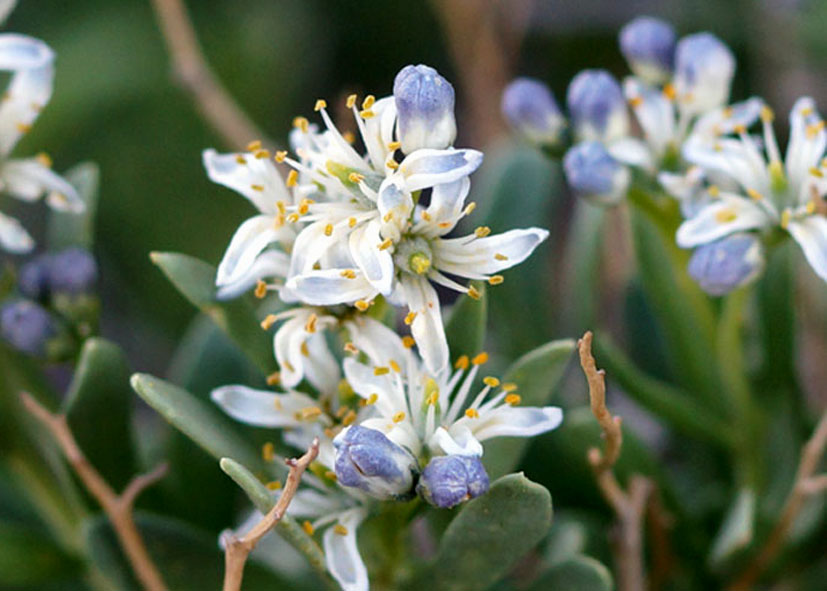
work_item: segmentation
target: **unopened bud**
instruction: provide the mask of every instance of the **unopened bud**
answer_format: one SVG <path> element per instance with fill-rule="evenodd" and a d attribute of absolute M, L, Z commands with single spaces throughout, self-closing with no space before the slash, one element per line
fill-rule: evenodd
<path fill-rule="evenodd" d="M 540 145 L 554 146 L 560 143 L 563 131 L 565 127 L 565 121 L 550 89 L 543 83 L 537 80 L 529 78 L 517 78 L 508 85 L 502 95 L 501 108 L 503 115 L 512 127 L 530 141 Z"/>
<path fill-rule="evenodd" d="M 454 113 L 455 96 L 453 86 L 434 69 L 425 65 L 409 65 L 400 70 L 395 79 L 393 91 L 398 115 L 397 128 L 402 150 L 406 155 L 423 148 L 443 149 L 452 145 L 456 136 L 456 125 Z"/>
<path fill-rule="evenodd" d="M 440 508 L 451 508 L 465 501 L 480 496 L 489 490 L 489 478 L 478 456 L 449 455 L 434 457 L 424 469 L 417 487 L 417 492 L 429 503 Z"/>
<path fill-rule="evenodd" d="M 621 51 L 635 74 L 646 81 L 655 84 L 665 82 L 670 76 L 673 64 L 676 38 L 674 30 L 671 25 L 660 19 L 641 15 L 624 26 L 619 37 Z"/>
<path fill-rule="evenodd" d="M 735 69 L 735 59 L 729 48 L 715 36 L 709 33 L 699 33 L 685 37 L 678 42 L 675 55 L 675 75 L 674 82 L 678 102 L 687 113 L 695 114 L 709 111 L 726 103 L 729 99 L 730 87 Z"/>
<path fill-rule="evenodd" d="M 574 77 L 568 88 L 567 103 L 575 136 L 578 141 L 594 141 L 607 142 L 627 135 L 629 128 L 629 117 L 624 96 L 618 83 L 612 75 L 603 70 L 584 70 Z"/>
<path fill-rule="evenodd" d="M 55 324 L 49 313 L 39 305 L 31 301 L 21 299 L 8 302 L 0 310 L 0 336 L 15 348 L 23 352 L 38 356 L 45 355 L 48 340 L 55 335 Z"/>
<path fill-rule="evenodd" d="M 627 167 L 620 163 L 610 155 L 602 144 L 597 142 L 584 142 L 573 147 L 566 154 L 563 161 L 565 174 L 569 185 L 574 193 L 581 197 L 591 200 L 604 205 L 613 205 L 622 199 L 630 182 L 630 173 Z"/>
<path fill-rule="evenodd" d="M 688 264 L 688 272 L 704 291 L 713 296 L 722 296 L 750 282 L 758 276 L 764 268 L 765 260 L 762 243 L 757 236 L 747 233 L 737 233 L 711 243 L 705 244 L 696 248 Z"/>

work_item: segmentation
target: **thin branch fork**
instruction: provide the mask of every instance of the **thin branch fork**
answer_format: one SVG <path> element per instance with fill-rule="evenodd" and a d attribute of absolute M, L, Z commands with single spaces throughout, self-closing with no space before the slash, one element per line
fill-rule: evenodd
<path fill-rule="evenodd" d="M 78 445 L 71 431 L 65 415 L 52 413 L 25 391 L 21 396 L 21 402 L 26 410 L 50 431 L 66 459 L 86 488 L 102 507 L 110 522 L 136 576 L 146 591 L 166 591 L 167 587 L 159 571 L 151 558 L 135 523 L 133 513 L 134 503 L 141 492 L 159 480 L 166 474 L 167 466 L 162 464 L 146 474 L 135 476 L 120 495 L 115 492 L 91 464 Z"/>
<path fill-rule="evenodd" d="M 244 568 L 249 555 L 263 537 L 272 530 L 283 517 L 299 486 L 301 478 L 306 469 L 317 457 L 319 450 L 319 439 L 315 438 L 306 453 L 298 459 L 289 459 L 285 461 L 289 468 L 289 473 L 282 493 L 278 501 L 268 513 L 241 538 L 229 534 L 224 537 L 225 549 L 225 574 L 223 591 L 240 591 L 243 577 Z"/>
<path fill-rule="evenodd" d="M 173 70 L 180 84 L 190 93 L 203 117 L 232 149 L 242 150 L 253 140 L 260 139 L 271 145 L 260 130 L 221 84 L 211 70 L 197 40 L 196 32 L 187 14 L 186 8 L 182 0 L 152 0 L 159 25 L 165 39 L 173 64 Z"/>
<path fill-rule="evenodd" d="M 729 591 L 749 591 L 765 570 L 771 566 L 786 539 L 807 499 L 813 495 L 827 490 L 827 474 L 814 475 L 818 469 L 827 447 L 827 411 L 825 411 L 812 435 L 802 450 L 793 486 L 786 500 L 779 519 L 759 552 L 735 582 L 729 587 Z"/>
<path fill-rule="evenodd" d="M 626 492 L 616 478 L 613 469 L 620 455 L 622 443 L 621 418 L 612 415 L 606 406 L 605 371 L 597 369 L 592 352 L 593 333 L 587 331 L 578 343 L 580 362 L 588 383 L 591 409 L 602 429 L 605 439 L 605 453 L 597 448 L 590 448 L 587 456 L 602 494 L 617 516 L 617 530 L 613 545 L 614 562 L 618 573 L 618 591 L 643 591 L 645 583 L 643 559 L 643 527 L 647 503 L 654 489 L 653 483 L 649 479 L 639 475 L 631 476 Z"/>

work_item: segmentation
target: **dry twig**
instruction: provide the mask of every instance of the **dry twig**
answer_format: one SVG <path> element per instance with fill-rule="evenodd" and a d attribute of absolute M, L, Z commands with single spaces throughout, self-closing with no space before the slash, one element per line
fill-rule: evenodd
<path fill-rule="evenodd" d="M 578 343 L 580 362 L 588 382 L 591 408 L 603 431 L 606 440 L 605 453 L 594 447 L 588 451 L 588 460 L 594 472 L 598 486 L 605 499 L 617 515 L 618 529 L 613 546 L 614 560 L 618 575 L 618 591 L 643 591 L 645 582 L 643 559 L 643 525 L 647 501 L 653 489 L 652 481 L 637 474 L 630 478 L 626 492 L 614 476 L 613 468 L 621 452 L 622 442 L 621 418 L 611 415 L 606 406 L 605 371 L 597 369 L 591 350 L 593 334 L 587 331 Z"/>
<path fill-rule="evenodd" d="M 241 150 L 251 141 L 257 139 L 265 139 L 263 134 L 217 79 L 210 69 L 198 43 L 195 31 L 182 0 L 152 0 L 156 15 L 173 63 L 173 71 L 180 84 L 191 94 L 202 115 L 215 130 L 232 149 Z"/>
<path fill-rule="evenodd" d="M 164 476 L 168 467 L 164 464 L 160 465 L 148 473 L 134 477 L 119 496 L 90 463 L 79 447 L 70 429 L 65 415 L 52 413 L 27 393 L 21 393 L 21 400 L 26 410 L 46 427 L 55 439 L 67 460 L 91 495 L 98 501 L 108 518 L 135 574 L 146 591 L 166 591 L 167 587 L 150 556 L 134 521 L 133 512 L 135 500 L 141 492 Z"/>
<path fill-rule="evenodd" d="M 223 591 L 240 591 L 244 568 L 249 555 L 261 539 L 274 528 L 284 515 L 298 488 L 302 476 L 307 467 L 314 461 L 318 454 L 319 448 L 319 441 L 317 437 L 302 458 L 285 460 L 290 470 L 282 493 L 278 501 L 270 511 L 248 532 L 241 539 L 229 533 L 224 539 L 225 545 L 225 574 Z"/>
<path fill-rule="evenodd" d="M 735 582 L 729 587 L 729 591 L 748 591 L 772 563 L 779 552 L 807 498 L 827 489 L 827 474 L 814 475 L 818 469 L 827 447 L 827 411 L 825 411 L 811 437 L 803 447 L 793 486 L 786 500 L 779 519 L 761 549 Z"/>

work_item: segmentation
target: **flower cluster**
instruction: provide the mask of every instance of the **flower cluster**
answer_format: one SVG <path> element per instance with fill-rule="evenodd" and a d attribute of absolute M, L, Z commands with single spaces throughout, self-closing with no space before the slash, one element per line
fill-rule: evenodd
<path fill-rule="evenodd" d="M 555 428 L 563 417 L 559 408 L 522 407 L 515 384 L 501 383 L 495 376 L 479 376 L 488 354 L 476 352 L 458 357 L 452 365 L 435 284 L 478 298 L 481 292 L 468 279 L 497 285 L 505 279 L 498 273 L 525 260 L 549 233 L 537 228 L 494 234 L 483 225 L 467 235 L 454 236 L 458 223 L 475 209 L 468 201 L 471 175 L 483 161 L 481 152 L 455 147 L 454 88 L 432 68 L 422 65 L 404 67 L 396 77 L 392 95 L 384 98 L 350 96 L 347 100 L 364 154 L 357 150 L 355 134 L 338 131 L 321 99 L 316 104 L 322 125 L 297 117 L 290 139 L 292 154 L 280 151 L 272 155 L 255 141 L 245 153 L 220 154 L 208 149 L 203 156 L 210 179 L 242 193 L 259 211 L 238 228 L 217 270 L 218 297 L 231 298 L 252 289 L 260 299 L 277 292 L 279 310 L 265 317 L 264 329 L 277 325 L 273 344 L 280 371 L 267 381 L 279 391 L 262 391 L 235 384 L 214 390 L 213 399 L 233 418 L 255 425 L 284 429 L 284 442 L 302 449 L 318 436 L 321 442 L 316 468 L 289 508 L 290 514 L 303 519 L 308 534 L 324 528 L 323 541 L 330 572 L 346 590 L 368 589 L 367 571 L 356 546 L 356 530 L 378 501 L 407 501 L 418 495 L 434 506 L 446 509 L 488 491 L 488 477 L 482 464 L 483 440 L 500 436 L 532 436 Z M 400 325 L 411 333 L 401 336 L 378 319 L 387 304 L 403 309 Z M 277 167 L 280 163 L 291 168 L 284 182 Z"/>
<path fill-rule="evenodd" d="M 606 70 L 586 70 L 574 77 L 567 91 L 567 104 L 572 143 L 562 160 L 566 176 L 573 193 L 607 206 L 620 202 L 637 178 L 660 185 L 664 191 L 678 200 L 684 220 L 675 236 L 679 247 L 695 249 L 687 271 L 708 294 L 722 295 L 757 278 L 764 267 L 765 250 L 788 234 L 800 244 L 811 267 L 827 281 L 827 211 L 824 158 L 827 135 L 811 98 L 800 98 L 790 113 L 790 141 L 783 161 L 772 127 L 773 111 L 757 97 L 728 105 L 735 65 L 734 55 L 724 43 L 710 33 L 697 33 L 678 39 L 669 23 L 646 16 L 634 19 L 621 30 L 619 46 L 633 73 L 620 83 Z M 536 80 L 517 79 L 503 93 L 502 111 L 516 131 L 544 147 L 564 143 L 565 120 L 548 87 Z M 748 128 L 761 123 L 763 138 L 752 136 Z"/>
<path fill-rule="evenodd" d="M 45 153 L 29 158 L 9 158 L 10 154 L 21 137 L 30 130 L 34 122 L 51 97 L 54 74 L 54 52 L 40 40 L 14 33 L 2 33 L 0 37 L 0 70 L 10 72 L 11 78 L 0 102 L 0 192 L 24 201 L 34 201 L 47 194 L 47 204 L 59 211 L 82 212 L 84 204 L 71 184 L 50 169 L 51 161 Z M 34 240 L 17 219 L 0 212 L 0 249 L 15 253 L 29 253 L 34 247 Z M 3 2 L 0 6 L 0 22 L 4 21 L 16 2 Z"/>

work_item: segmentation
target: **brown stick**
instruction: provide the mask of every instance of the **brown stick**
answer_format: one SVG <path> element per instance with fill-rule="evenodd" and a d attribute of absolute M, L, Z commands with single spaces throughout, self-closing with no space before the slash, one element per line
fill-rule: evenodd
<path fill-rule="evenodd" d="M 811 437 L 803 447 L 793 486 L 786 500 L 779 519 L 759 552 L 733 584 L 729 587 L 729 591 L 748 591 L 775 559 L 795 522 L 798 515 L 808 497 L 824 490 L 827 486 L 827 475 L 813 475 L 818 468 L 827 446 L 827 411 L 825 411 Z"/>
<path fill-rule="evenodd" d="M 27 393 L 21 393 L 21 400 L 26 410 L 46 427 L 55 439 L 67 460 L 92 496 L 99 502 L 109 520 L 137 578 L 147 591 L 166 591 L 167 587 L 161 575 L 150 556 L 134 521 L 133 510 L 135 500 L 141 492 L 164 476 L 168 467 L 163 463 L 148 473 L 134 477 L 119 496 L 90 463 L 77 444 L 70 429 L 65 415 L 52 413 Z"/>
<path fill-rule="evenodd" d="M 620 455 L 622 444 L 621 419 L 611 414 L 606 406 L 605 371 L 597 369 L 591 350 L 593 334 L 587 331 L 578 343 L 581 366 L 588 381 L 591 408 L 602 429 L 606 441 L 605 453 L 596 448 L 590 448 L 587 456 L 601 493 L 617 515 L 617 532 L 613 545 L 613 552 L 619 591 L 643 591 L 645 584 L 643 557 L 643 525 L 647 501 L 653 490 L 653 485 L 649 479 L 639 475 L 631 476 L 628 486 L 628 492 L 624 491 L 613 472 L 613 468 Z"/>
<path fill-rule="evenodd" d="M 244 568 L 249 555 L 261 539 L 274 528 L 284 515 L 297 490 L 302 476 L 307 467 L 314 461 L 318 454 L 319 448 L 319 441 L 317 437 L 303 456 L 298 459 L 285 460 L 290 469 L 283 491 L 278 501 L 270 511 L 248 532 L 240 539 L 231 534 L 225 536 L 225 575 L 223 587 L 223 591 L 240 591 L 243 577 Z"/>
<path fill-rule="evenodd" d="M 156 15 L 173 63 L 173 72 L 182 87 L 190 93 L 203 117 L 232 149 L 241 150 L 250 142 L 257 139 L 266 140 L 263 134 L 212 73 L 198 43 L 195 31 L 182 0 L 152 0 Z"/>

